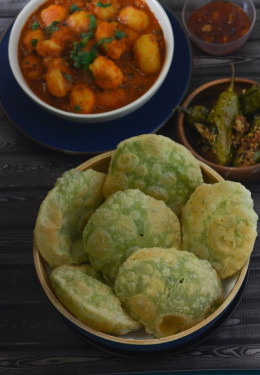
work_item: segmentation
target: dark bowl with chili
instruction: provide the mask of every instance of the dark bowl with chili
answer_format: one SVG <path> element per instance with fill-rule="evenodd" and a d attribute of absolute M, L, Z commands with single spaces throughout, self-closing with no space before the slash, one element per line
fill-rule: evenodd
<path fill-rule="evenodd" d="M 205 52 L 211 55 L 227 55 L 241 47 L 247 40 L 254 26 L 256 18 L 256 12 L 254 4 L 252 0 L 234 0 L 230 1 L 222 0 L 220 1 L 216 0 L 212 1 L 206 0 L 186 0 L 182 13 L 182 21 L 189 38 L 193 41 L 195 45 Z"/>
<path fill-rule="evenodd" d="M 210 152 L 204 152 L 201 146 L 201 139 L 199 133 L 192 127 L 187 124 L 184 113 L 179 112 L 177 116 L 177 121 L 175 131 L 177 140 L 192 152 L 195 157 L 208 165 L 215 170 L 226 179 L 240 182 L 244 184 L 252 183 L 256 183 L 260 181 L 260 162 L 252 165 L 241 167 L 226 166 L 217 164 Z M 226 78 L 212 81 L 202 85 L 196 89 L 186 98 L 182 104 L 182 108 L 190 108 L 193 106 L 199 105 L 211 109 L 215 103 L 220 94 L 229 87 L 231 80 L 232 79 Z M 238 93 L 255 85 L 259 85 L 259 82 L 243 78 L 236 78 L 234 82 L 234 90 Z"/>

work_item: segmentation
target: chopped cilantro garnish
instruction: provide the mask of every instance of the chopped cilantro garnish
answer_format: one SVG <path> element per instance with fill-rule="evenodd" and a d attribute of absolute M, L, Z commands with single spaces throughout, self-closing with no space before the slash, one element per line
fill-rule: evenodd
<path fill-rule="evenodd" d="M 94 15 L 92 14 L 89 15 L 90 21 L 88 29 L 89 31 L 93 30 L 96 26 L 96 20 Z"/>
<path fill-rule="evenodd" d="M 115 30 L 115 38 L 121 40 L 124 36 L 125 38 L 125 33 L 120 30 Z"/>
<path fill-rule="evenodd" d="M 69 81 L 71 82 L 72 80 L 72 76 L 69 74 L 65 72 L 62 72 L 63 76 Z"/>
<path fill-rule="evenodd" d="M 79 43 L 79 44 L 81 48 L 85 47 L 90 38 L 91 38 L 90 35 L 86 34 L 87 35 L 83 38 L 81 40 Z"/>
<path fill-rule="evenodd" d="M 45 30 L 48 34 L 52 34 L 54 31 L 58 31 L 60 29 L 57 25 L 59 24 L 59 21 L 53 21 L 52 24 L 45 28 Z"/>
<path fill-rule="evenodd" d="M 92 38 L 93 38 L 93 30 L 96 26 L 96 21 L 95 16 L 91 14 L 89 17 L 90 17 L 90 21 L 87 33 L 81 33 L 80 35 L 82 39 L 78 42 L 73 42 L 73 47 L 74 47 L 70 54 L 71 59 L 74 61 L 74 66 L 78 68 L 84 67 L 84 71 L 88 69 L 89 65 L 96 57 L 97 56 L 96 51 L 97 47 L 93 46 L 90 52 L 82 51 L 81 51 L 83 47 L 85 47 L 88 41 Z"/>
<path fill-rule="evenodd" d="M 93 35 L 93 30 L 96 26 L 96 21 L 95 16 L 91 14 L 92 15 L 88 15 L 89 19 L 90 18 L 89 28 L 88 26 L 88 32 L 86 33 L 81 33 L 80 36 L 83 39 L 80 42 L 81 47 L 84 47 L 89 39 L 93 38 L 94 34 Z"/>
<path fill-rule="evenodd" d="M 82 65 L 80 61 L 80 57 L 78 55 L 80 51 L 81 48 L 79 43 L 75 42 L 73 42 L 74 49 L 70 52 L 70 57 L 74 62 L 74 67 L 80 68 Z"/>
<path fill-rule="evenodd" d="M 102 3 L 99 1 L 97 1 L 96 6 L 99 7 L 104 8 L 108 7 L 112 5 L 112 3 Z"/>
<path fill-rule="evenodd" d="M 82 51 L 77 52 L 72 58 L 73 58 L 74 62 L 74 66 L 78 68 L 84 67 L 84 70 L 87 70 L 89 66 L 97 56 L 96 51 L 96 46 L 93 46 L 90 52 Z"/>
<path fill-rule="evenodd" d="M 73 47 L 74 47 L 73 51 L 71 51 L 71 54 L 75 52 L 78 52 L 81 48 L 80 44 L 74 41 L 73 43 Z"/>
<path fill-rule="evenodd" d="M 38 39 L 33 39 L 31 40 L 31 44 L 34 48 L 35 47 L 38 41 Z"/>
<path fill-rule="evenodd" d="M 104 43 L 111 43 L 115 38 L 114 36 L 109 38 L 104 38 L 100 39 L 97 43 L 97 46 L 99 46 L 103 44 Z"/>
<path fill-rule="evenodd" d="M 39 26 L 39 23 L 38 22 L 34 22 L 32 26 L 32 30 L 37 30 Z"/>
<path fill-rule="evenodd" d="M 88 70 L 89 66 L 95 59 L 97 57 L 96 46 L 93 46 L 90 52 L 85 55 L 84 62 L 84 69 L 85 71 Z"/>
<path fill-rule="evenodd" d="M 111 43 L 113 40 L 118 39 L 122 39 L 125 35 L 122 31 L 118 30 L 115 30 L 115 36 L 113 36 L 109 38 L 104 38 L 100 39 L 97 43 L 97 46 L 99 46 L 103 44 L 104 43 Z"/>
<path fill-rule="evenodd" d="M 74 47 L 72 51 L 70 53 L 70 57 L 73 61 L 74 59 L 74 65 L 75 67 L 79 67 L 81 66 L 77 66 L 76 59 L 77 61 L 77 55 L 78 53 L 81 49 L 82 48 L 79 43 L 75 42 L 73 42 L 73 47 Z"/>
<path fill-rule="evenodd" d="M 81 10 L 83 8 L 78 7 L 76 4 L 72 4 L 70 8 L 69 14 L 72 14 L 73 12 Z"/>
<path fill-rule="evenodd" d="M 75 105 L 74 108 L 75 113 L 76 112 L 80 112 L 82 109 L 79 105 Z"/>

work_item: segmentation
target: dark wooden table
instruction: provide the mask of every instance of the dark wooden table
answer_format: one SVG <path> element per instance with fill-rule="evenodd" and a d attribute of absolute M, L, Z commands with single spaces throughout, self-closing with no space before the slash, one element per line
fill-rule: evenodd
<path fill-rule="evenodd" d="M 82 340 L 65 322 L 47 299 L 37 279 L 32 256 L 32 233 L 39 206 L 46 194 L 52 187 L 55 180 L 66 170 L 75 167 L 87 159 L 86 156 L 68 155 L 47 149 L 31 141 L 24 136 L 0 113 L 0 276 L 0 373 L 7 374 L 105 374 L 110 373 L 213 369 L 260 369 L 260 243 L 258 238 L 253 254 L 247 286 L 241 302 L 228 321 L 215 333 L 201 344 L 181 354 L 171 353 L 165 357 L 153 359 L 141 359 L 125 358 L 107 353 Z M 260 80 L 260 0 L 254 0 L 257 10 L 257 19 L 253 33 L 244 47 L 231 55 L 223 57 L 211 57 L 194 48 L 193 69 L 190 91 L 203 83 L 219 78 L 230 76 L 230 62 L 235 64 L 236 76 Z M 27 0 L 0 0 L 0 33 L 2 33 L 27 2 Z M 251 191 L 255 204 L 255 210 L 260 214 L 260 180 L 258 184 L 247 186 Z M 164 0 L 180 21 L 183 0 Z M 173 137 L 174 117 L 158 132 Z"/>

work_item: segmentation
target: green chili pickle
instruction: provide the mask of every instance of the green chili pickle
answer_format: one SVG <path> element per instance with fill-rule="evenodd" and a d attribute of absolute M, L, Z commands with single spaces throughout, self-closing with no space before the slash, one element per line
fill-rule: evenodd
<path fill-rule="evenodd" d="M 241 94 L 239 95 L 239 99 L 241 107 L 241 110 L 244 116 L 251 116 L 255 114 L 260 113 L 260 86 L 259 84 L 255 84 L 251 86 Z"/>

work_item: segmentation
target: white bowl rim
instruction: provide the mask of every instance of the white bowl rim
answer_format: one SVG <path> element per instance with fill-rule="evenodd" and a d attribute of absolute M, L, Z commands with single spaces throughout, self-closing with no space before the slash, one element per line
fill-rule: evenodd
<path fill-rule="evenodd" d="M 234 286 L 230 293 L 221 305 L 214 312 L 201 322 L 190 328 L 180 333 L 162 338 L 143 339 L 125 338 L 121 336 L 115 336 L 98 331 L 81 322 L 66 309 L 57 298 L 47 283 L 44 275 L 46 271 L 43 265 L 43 260 L 36 246 L 35 242 L 33 242 L 33 255 L 36 272 L 39 280 L 47 296 L 56 309 L 68 320 L 76 326 L 83 330 L 84 332 L 89 333 L 104 340 L 117 343 L 130 345 L 131 346 L 148 346 L 159 345 L 177 341 L 177 340 L 182 339 L 205 327 L 216 319 L 218 315 L 224 312 L 225 310 L 233 300 L 240 289 L 245 279 L 250 261 L 250 257 L 246 262 L 240 271 Z M 104 159 L 111 157 L 113 151 L 108 151 L 92 158 L 77 167 L 78 170 L 90 168 L 89 164 L 99 160 L 103 158 Z M 209 170 L 214 177 L 220 181 L 224 180 L 217 172 L 203 162 L 199 161 L 201 167 L 204 167 Z"/>
<path fill-rule="evenodd" d="M 235 47 L 238 42 L 242 42 L 242 41 L 247 39 L 251 32 L 255 24 L 256 18 L 256 9 L 253 0 L 244 0 L 247 1 L 251 5 L 253 13 L 253 18 L 250 27 L 246 33 L 239 38 L 231 42 L 225 43 L 209 43 L 200 39 L 193 34 L 189 29 L 187 24 L 185 20 L 185 11 L 187 4 L 192 0 L 186 0 L 183 6 L 182 13 L 182 21 L 186 31 L 191 39 L 198 42 L 200 45 L 206 48 L 208 47 L 219 48 L 230 47 L 234 46 Z M 208 0 L 209 4 L 212 0 Z"/>
<path fill-rule="evenodd" d="M 158 77 L 154 83 L 143 95 L 132 102 L 124 106 L 114 110 L 96 114 L 81 114 L 64 111 L 50 105 L 42 100 L 37 96 L 33 92 L 27 84 L 20 69 L 18 61 L 18 43 L 20 38 L 20 34 L 28 17 L 40 6 L 48 0 L 30 0 L 18 15 L 12 27 L 9 40 L 8 49 L 9 63 L 14 76 L 20 86 L 27 95 L 39 105 L 43 107 L 47 110 L 68 120 L 93 120 L 102 121 L 102 119 L 108 121 L 106 118 L 111 116 L 111 120 L 121 117 L 126 111 L 126 115 L 138 109 L 141 105 L 146 103 L 150 98 L 159 88 L 168 74 L 172 62 L 174 51 L 174 37 L 172 27 L 168 17 L 162 5 L 156 0 L 144 0 L 150 9 L 150 4 L 159 11 L 151 10 L 155 17 L 159 14 L 163 14 L 164 18 L 163 24 L 158 21 L 161 27 L 168 31 L 163 33 L 166 44 L 166 52 L 167 58 L 164 59 L 163 65 Z M 26 19 L 20 26 L 20 20 L 26 17 Z M 133 110 L 130 109 L 134 106 Z"/>

